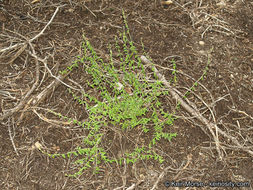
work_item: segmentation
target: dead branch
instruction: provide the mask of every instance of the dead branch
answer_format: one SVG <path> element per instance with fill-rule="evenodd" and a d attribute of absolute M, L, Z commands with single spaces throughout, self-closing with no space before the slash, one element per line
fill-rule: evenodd
<path fill-rule="evenodd" d="M 52 73 L 50 69 L 48 68 L 47 63 L 47 57 L 43 59 L 42 59 L 35 54 L 30 52 L 28 53 L 35 58 L 37 58 L 35 59 L 43 63 L 45 67 L 51 76 L 66 86 L 72 89 L 77 90 L 79 90 L 67 84 L 54 75 Z"/>
<path fill-rule="evenodd" d="M 38 84 L 39 80 L 39 64 L 38 60 L 35 60 L 36 66 L 36 80 L 32 87 L 26 94 L 24 97 L 15 108 L 11 109 L 12 110 L 8 112 L 4 114 L 2 114 L 4 115 L 0 117 L 0 120 L 3 120 L 10 116 L 14 113 L 22 109 L 24 105 L 25 105 L 27 100 L 36 88 Z M 31 47 L 33 52 L 35 53 L 35 51 L 31 43 L 29 42 L 30 47 Z"/>
<path fill-rule="evenodd" d="M 191 162 L 192 160 L 192 154 L 188 154 L 190 155 L 187 155 L 187 162 L 183 168 L 181 169 L 179 169 L 179 171 L 177 175 L 172 179 L 175 180 L 176 180 L 188 166 Z M 161 173 L 153 186 L 151 190 L 155 190 L 159 182 L 161 181 L 168 170 L 172 168 L 169 166 L 170 167 L 166 167 Z"/>
<path fill-rule="evenodd" d="M 52 22 L 54 19 L 56 15 L 59 10 L 59 8 L 64 6 L 65 5 L 61 6 L 58 6 L 55 11 L 53 15 L 50 20 L 46 25 L 41 31 L 41 32 L 31 39 L 29 41 L 30 43 L 33 42 L 33 41 L 41 36 L 47 28 Z"/>
<path fill-rule="evenodd" d="M 31 99 L 32 103 L 31 101 L 31 106 L 34 106 L 38 104 L 46 98 L 53 90 L 53 89 L 57 88 L 64 78 L 69 75 L 71 71 L 69 71 L 69 72 L 63 75 L 61 75 L 61 74 L 57 76 L 55 80 L 50 83 L 43 91 L 36 96 Z"/>
<path fill-rule="evenodd" d="M 11 60 L 4 64 L 12 64 L 17 58 L 18 57 L 21 55 L 26 48 L 27 46 L 27 44 L 24 44 L 15 54 L 11 59 Z"/>
<path fill-rule="evenodd" d="M 36 63 L 36 80 L 32 87 L 25 96 L 19 103 L 15 108 L 11 109 L 12 110 L 4 114 L 0 117 L 0 121 L 1 121 L 12 115 L 14 113 L 22 109 L 26 101 L 35 89 L 38 84 L 39 78 L 39 65 L 38 60 L 39 59 L 35 59 Z M 26 43 L 28 43 L 30 46 L 32 50 L 32 54 L 35 55 L 34 57 L 36 58 L 36 54 L 34 49 L 31 43 L 36 39 L 40 37 L 43 34 L 46 29 L 51 23 L 55 17 L 61 6 L 57 7 L 53 15 L 50 20 L 46 25 L 41 31 L 41 32 L 27 42 L 16 44 L 7 48 L 1 49 L 0 52 L 1 53 L 8 50 L 11 50 L 17 47 L 21 46 L 26 47 Z M 21 48 L 22 52 L 24 49 L 25 48 Z M 21 53 L 18 50 L 17 54 Z M 28 101 L 28 105 L 30 102 L 31 101 Z"/>
<path fill-rule="evenodd" d="M 220 134 L 224 137 L 231 140 L 234 144 L 238 146 L 238 148 L 248 153 L 253 156 L 253 151 L 249 149 L 251 148 L 246 147 L 239 143 L 239 141 L 234 137 L 229 135 L 225 132 L 220 129 L 217 125 L 209 121 L 197 110 L 188 105 L 176 92 L 176 90 L 172 87 L 171 87 L 169 83 L 165 78 L 164 76 L 159 73 L 159 72 L 145 56 L 141 56 L 141 60 L 151 68 L 153 69 L 155 73 L 158 77 L 169 90 L 169 92 L 174 99 L 181 104 L 183 108 L 193 116 L 195 117 L 208 128 L 214 139 L 216 146 L 217 151 L 219 155 L 219 159 L 221 159 L 222 161 L 223 156 L 222 152 L 220 150 L 221 146 L 218 138 L 218 134 Z M 216 135 L 215 135 L 213 130 L 217 131 L 216 132 Z M 194 105 L 192 102 L 191 105 Z"/>
<path fill-rule="evenodd" d="M 18 43 L 12 46 L 10 46 L 6 48 L 0 49 L 0 53 L 14 49 L 18 47 L 23 46 L 27 43 L 31 43 L 42 35 L 47 28 L 52 22 L 56 15 L 59 10 L 60 7 L 62 7 L 64 6 L 60 6 L 58 7 L 57 7 L 53 15 L 50 20 L 46 25 L 41 31 L 41 32 L 32 38 L 27 41 L 29 42 Z"/>

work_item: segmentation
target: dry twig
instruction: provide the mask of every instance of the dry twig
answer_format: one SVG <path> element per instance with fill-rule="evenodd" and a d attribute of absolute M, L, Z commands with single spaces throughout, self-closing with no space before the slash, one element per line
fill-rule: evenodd
<path fill-rule="evenodd" d="M 202 123 L 206 126 L 212 135 L 214 139 L 216 145 L 216 149 L 219 155 L 219 159 L 221 159 L 222 161 L 223 155 L 220 149 L 221 147 L 218 137 L 218 134 L 220 134 L 224 137 L 231 140 L 238 148 L 248 153 L 253 156 L 253 151 L 248 147 L 243 146 L 236 138 L 230 135 L 223 131 L 215 124 L 209 121 L 197 110 L 188 105 L 176 92 L 176 90 L 172 87 L 171 87 L 169 83 L 165 78 L 164 76 L 159 73 L 159 72 L 145 56 L 141 56 L 141 60 L 150 67 L 152 68 L 158 77 L 169 90 L 169 92 L 174 99 L 178 102 L 180 102 L 180 105 L 188 112 L 195 117 Z M 213 130 L 217 131 L 216 132 L 216 135 L 215 135 Z M 193 104 L 192 102 L 191 105 Z"/>
<path fill-rule="evenodd" d="M 28 40 L 28 44 L 29 43 L 31 43 L 42 35 L 47 28 L 51 23 L 55 17 L 57 13 L 58 12 L 60 7 L 62 7 L 63 6 L 59 6 L 59 7 L 57 7 L 53 15 L 50 20 L 46 25 L 41 31 L 41 32 L 32 38 Z M 10 46 L 6 48 L 0 49 L 0 53 L 14 49 L 21 46 L 24 46 L 27 42 L 22 42 L 24 43 L 19 43 L 12 46 Z"/>
<path fill-rule="evenodd" d="M 39 66 L 38 59 L 36 59 L 36 80 L 32 87 L 27 93 L 25 96 L 19 103 L 15 108 L 11 109 L 12 110 L 8 112 L 3 114 L 4 115 L 0 117 L 0 121 L 1 121 L 7 118 L 13 114 L 14 113 L 22 109 L 22 107 L 26 104 L 27 100 L 32 93 L 35 89 L 38 83 L 39 79 Z M 26 42 L 22 43 L 15 44 L 15 45 L 4 48 L 0 50 L 0 53 L 14 49 L 21 46 L 26 46 L 27 42 L 29 44 L 32 50 L 32 54 L 35 55 L 36 55 L 35 51 L 31 43 L 36 39 L 40 37 L 51 23 L 55 17 L 61 6 L 57 7 L 53 15 L 50 20 L 46 25 L 41 31 L 40 33 L 35 36 L 31 39 Z M 21 53 L 18 50 L 17 55 Z M 22 51 L 25 49 L 21 48 Z M 30 102 L 29 100 L 28 102 Z"/>
<path fill-rule="evenodd" d="M 217 125 L 214 124 L 209 122 L 208 120 L 201 115 L 199 111 L 195 109 L 190 106 L 180 97 L 176 91 L 169 83 L 165 78 L 164 76 L 159 73 L 159 72 L 154 66 L 152 67 L 152 63 L 144 56 L 140 56 L 142 61 L 153 69 L 155 73 L 165 86 L 169 88 L 169 92 L 175 100 L 181 104 L 183 108 L 187 110 L 190 114 L 194 116 L 204 124 L 207 126 L 214 139 L 216 144 L 216 148 L 219 155 L 219 158 L 222 159 L 222 153 L 220 150 L 220 144 L 218 138 L 218 136 L 215 136 L 214 131 L 213 132 L 214 128 L 217 132 Z M 190 104 L 193 105 L 193 103 Z M 195 105 L 194 107 L 196 107 Z"/>
<path fill-rule="evenodd" d="M 153 186 L 151 190 L 155 190 L 159 182 L 160 181 L 161 181 L 164 176 L 169 169 L 171 169 L 170 166 L 166 168 L 165 168 L 162 173 L 161 173 Z M 187 156 L 187 162 L 183 168 L 181 169 L 180 170 L 178 174 L 174 177 L 174 181 L 175 180 L 182 174 L 183 170 L 185 170 L 188 166 L 190 163 L 192 159 L 192 155 L 191 154 Z"/>
<path fill-rule="evenodd" d="M 12 136 L 11 127 L 10 129 L 11 122 L 13 126 L 14 124 L 13 120 L 12 123 L 10 120 L 12 119 L 8 118 L 8 126 L 9 136 L 12 144 L 15 152 L 17 155 L 18 156 L 19 156 L 19 152 L 18 154 L 14 141 L 15 133 L 15 131 L 12 132 L 14 133 Z M 13 128 L 14 130 L 14 127 Z"/>

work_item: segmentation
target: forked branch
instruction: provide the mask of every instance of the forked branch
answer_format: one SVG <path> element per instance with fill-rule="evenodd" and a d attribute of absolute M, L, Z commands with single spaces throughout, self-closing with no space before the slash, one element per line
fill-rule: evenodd
<path fill-rule="evenodd" d="M 176 91 L 169 83 L 162 74 L 160 74 L 158 70 L 153 66 L 151 61 L 146 58 L 145 56 L 141 56 L 141 60 L 151 68 L 153 69 L 155 73 L 158 77 L 161 82 L 169 89 L 169 92 L 174 99 L 178 102 L 180 102 L 180 105 L 188 112 L 193 116 L 195 117 L 202 123 L 206 126 L 212 135 L 214 139 L 216 146 L 217 151 L 219 155 L 220 160 L 221 159 L 223 158 L 223 154 L 220 149 L 221 147 L 218 137 L 218 134 L 220 134 L 224 137 L 231 140 L 238 148 L 249 153 L 252 157 L 253 155 L 253 151 L 249 148 L 244 146 L 234 137 L 221 130 L 217 125 L 207 120 L 199 111 L 192 107 L 187 104 L 186 101 L 181 98 L 176 92 Z M 216 135 L 214 132 L 215 129 Z M 193 103 L 190 104 L 193 105 Z"/>

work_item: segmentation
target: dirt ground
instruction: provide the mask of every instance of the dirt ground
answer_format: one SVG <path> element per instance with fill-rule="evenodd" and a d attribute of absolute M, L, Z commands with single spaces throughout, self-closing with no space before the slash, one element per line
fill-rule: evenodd
<path fill-rule="evenodd" d="M 122 1 L 118 0 L 55 0 L 51 1 L 45 0 L 30 1 L 24 0 L 1 0 L 0 5 L 0 110 L 0 189 L 45 190 L 71 189 L 76 190 L 99 189 L 230 189 L 218 185 L 210 186 L 210 182 L 230 182 L 242 186 L 235 189 L 253 189 L 253 2 L 249 0 L 195 0 L 189 1 L 179 0 L 165 3 L 155 0 Z M 170 130 L 179 134 L 170 142 L 161 142 L 158 148 L 164 154 L 165 161 L 162 165 L 151 160 L 119 166 L 115 164 L 105 166 L 98 175 L 88 171 L 77 178 L 66 177 L 65 174 L 71 171 L 71 160 L 60 158 L 52 159 L 35 148 L 35 143 L 38 142 L 50 152 L 64 152 L 72 150 L 81 140 L 82 128 L 74 129 L 66 125 L 53 123 L 57 118 L 42 111 L 48 108 L 77 119 L 83 120 L 83 108 L 75 102 L 67 92 L 67 87 L 61 83 L 32 108 L 30 100 L 44 90 L 54 79 L 41 61 L 37 62 L 32 53 L 43 59 L 48 55 L 47 66 L 55 76 L 78 56 L 81 51 L 82 36 L 84 33 L 93 46 L 102 54 L 108 54 L 108 43 L 114 43 L 114 39 L 123 29 L 122 9 L 124 9 L 131 35 L 136 47 L 142 51 L 142 42 L 147 54 L 151 57 L 160 73 L 168 80 L 172 77 L 173 66 L 170 60 L 175 59 L 178 81 L 174 87 L 183 94 L 200 78 L 209 60 L 210 62 L 205 78 L 188 99 L 196 105 L 200 113 L 209 121 L 214 123 L 230 137 L 218 134 L 223 157 L 220 161 L 213 137 L 205 125 L 192 116 L 184 109 L 176 110 L 177 119 Z M 68 84 L 78 83 L 82 84 L 83 76 L 77 71 L 72 71 L 63 81 Z M 175 111 L 176 103 L 170 95 L 162 99 L 169 112 Z M 56 15 L 43 33 L 30 44 L 25 43 L 40 33 L 50 20 L 58 7 Z M 188 181 L 208 183 L 202 187 L 197 187 L 198 183 L 189 188 L 181 184 Z M 170 182 L 179 183 L 173 187 L 166 186 Z M 36 82 L 36 87 L 31 94 L 27 94 Z M 7 49 L 16 44 L 22 44 L 12 49 Z M 20 109 L 10 111 L 20 105 Z M 44 115 L 47 119 L 38 117 Z M 7 118 L 5 113 L 10 113 Z"/>

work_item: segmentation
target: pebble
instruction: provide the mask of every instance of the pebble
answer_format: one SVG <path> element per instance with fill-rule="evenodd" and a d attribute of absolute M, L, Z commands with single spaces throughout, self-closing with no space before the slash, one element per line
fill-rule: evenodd
<path fill-rule="evenodd" d="M 199 41 L 199 45 L 204 46 L 205 44 L 205 42 L 203 41 Z"/>
<path fill-rule="evenodd" d="M 169 0 L 162 0 L 161 3 L 163 5 L 169 5 L 173 3 L 173 1 Z"/>
<path fill-rule="evenodd" d="M 226 6 L 226 2 L 223 0 L 219 0 L 221 1 L 215 4 L 220 7 L 221 7 L 221 8 Z"/>
<path fill-rule="evenodd" d="M 67 12 L 73 13 L 74 11 L 75 10 L 71 8 L 67 10 L 69 11 Z"/>

